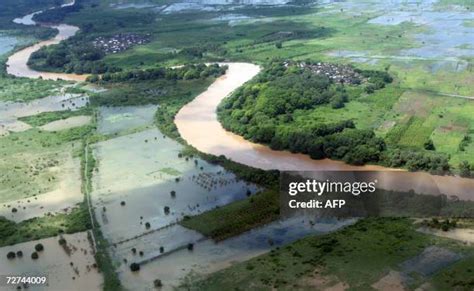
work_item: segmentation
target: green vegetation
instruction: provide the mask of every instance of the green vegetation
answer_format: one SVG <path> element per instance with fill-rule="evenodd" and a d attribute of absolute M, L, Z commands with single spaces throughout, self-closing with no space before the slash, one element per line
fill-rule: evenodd
<path fill-rule="evenodd" d="M 146 70 L 132 70 L 116 73 L 106 73 L 99 77 L 98 75 L 93 75 L 88 77 L 89 82 L 98 83 L 136 82 L 142 81 L 163 79 L 168 80 L 182 80 L 205 79 L 211 77 L 216 78 L 224 74 L 227 69 L 227 66 L 220 66 L 217 64 L 208 65 L 200 63 L 195 65 L 189 64 L 175 68 L 166 68 L 162 67 L 145 69 Z"/>
<path fill-rule="evenodd" d="M 422 224 L 423 225 L 431 228 L 438 229 L 445 231 L 448 231 L 457 227 L 457 221 L 455 220 L 448 220 L 450 219 L 441 220 L 441 221 L 436 218 L 433 218 L 429 221 L 423 221 Z"/>
<path fill-rule="evenodd" d="M 191 100 L 199 93 L 203 91 L 214 81 L 216 77 L 224 73 L 225 67 L 219 68 L 212 66 L 205 68 L 201 65 L 190 65 L 182 68 L 174 69 L 155 69 L 152 73 L 144 71 L 132 71 L 110 75 L 104 74 L 100 82 L 109 89 L 108 91 L 92 95 L 90 101 L 93 106 L 124 106 L 135 105 L 158 104 L 163 114 L 162 118 L 167 118 L 169 112 L 174 112 L 172 115 L 176 114 L 178 108 Z"/>
<path fill-rule="evenodd" d="M 251 229 L 278 219 L 279 215 L 279 198 L 277 190 L 268 190 L 255 194 L 249 198 L 229 204 L 193 217 L 186 217 L 180 224 L 188 228 L 198 231 L 204 235 L 218 241 L 234 236 Z"/>
<path fill-rule="evenodd" d="M 8 220 L 3 217 L 0 217 L 0 246 L 14 245 L 18 243 L 50 237 L 66 233 L 69 234 L 84 231 L 91 228 L 88 210 L 85 203 L 81 203 L 78 207 L 74 208 L 69 214 L 64 214 L 48 215 L 43 217 L 35 218 L 16 223 Z"/>
<path fill-rule="evenodd" d="M 74 111 L 70 110 L 50 112 L 46 112 L 35 115 L 20 118 L 18 119 L 34 127 L 39 127 L 54 121 L 65 119 L 76 116 L 87 115 L 92 115 L 93 111 L 92 107 L 84 107 Z"/>
<path fill-rule="evenodd" d="M 17 101 L 24 102 L 52 95 L 57 94 L 58 89 L 63 82 L 30 79 L 9 77 L 4 76 L 0 73 L 0 101 Z"/>

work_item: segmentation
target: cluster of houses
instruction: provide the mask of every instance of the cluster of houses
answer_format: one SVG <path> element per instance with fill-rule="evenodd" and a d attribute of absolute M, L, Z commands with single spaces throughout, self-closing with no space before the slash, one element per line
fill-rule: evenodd
<path fill-rule="evenodd" d="M 307 68 L 311 70 L 315 74 L 324 75 L 333 80 L 334 82 L 348 84 L 360 84 L 364 77 L 358 73 L 352 66 L 342 64 L 324 63 L 325 62 L 312 63 L 300 62 L 295 64 L 302 68 Z M 289 62 L 284 65 L 289 66 L 290 64 Z"/>
<path fill-rule="evenodd" d="M 139 45 L 144 44 L 150 42 L 150 34 L 121 33 L 117 34 L 107 37 L 97 37 L 93 42 L 94 47 L 101 49 L 106 54 L 113 54 L 121 52 L 126 50 L 130 48 L 135 45 Z"/>

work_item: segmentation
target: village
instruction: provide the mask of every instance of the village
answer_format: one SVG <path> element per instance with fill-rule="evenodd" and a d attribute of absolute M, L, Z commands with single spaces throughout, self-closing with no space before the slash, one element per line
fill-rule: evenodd
<path fill-rule="evenodd" d="M 113 54 L 121 52 L 126 50 L 134 46 L 149 43 L 151 38 L 149 34 L 122 33 L 116 34 L 109 37 L 97 37 L 93 42 L 94 47 L 101 49 L 105 54 Z"/>
<path fill-rule="evenodd" d="M 311 70 L 315 74 L 320 75 L 324 75 L 335 82 L 339 83 L 350 84 L 360 84 L 363 78 L 352 66 L 341 64 L 326 63 L 322 62 L 313 63 L 301 62 L 295 63 L 285 62 L 285 68 L 293 64 L 301 68 L 307 68 Z"/>

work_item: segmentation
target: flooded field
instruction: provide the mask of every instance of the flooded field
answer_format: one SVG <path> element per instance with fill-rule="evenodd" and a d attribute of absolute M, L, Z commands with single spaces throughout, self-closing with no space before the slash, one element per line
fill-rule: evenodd
<path fill-rule="evenodd" d="M 137 106 L 115 107 L 101 107 L 100 110 L 98 125 L 98 132 L 105 135 L 118 133 L 126 130 L 145 127 L 151 125 L 153 122 L 155 113 L 158 107 L 154 105 L 149 105 L 147 106 Z"/>
<path fill-rule="evenodd" d="M 51 122 L 40 127 L 40 129 L 47 131 L 59 131 L 82 126 L 86 125 L 90 123 L 92 119 L 90 116 L 74 116 L 76 117 L 72 117 L 65 119 L 59 120 Z"/>
<path fill-rule="evenodd" d="M 172 224 L 181 219 L 186 215 L 195 215 L 220 205 L 224 205 L 236 200 L 245 198 L 248 191 L 253 192 L 257 190 L 255 186 L 239 181 L 233 174 L 226 171 L 221 167 L 212 165 L 199 159 L 178 158 L 182 146 L 173 140 L 166 138 L 156 129 L 145 131 L 108 140 L 94 145 L 94 155 L 98 163 L 98 169 L 93 178 L 93 188 L 92 199 L 96 210 L 96 214 L 106 237 L 113 242 L 121 241 L 142 234 L 147 231 L 146 222 L 150 224 L 148 228 L 152 230 Z"/>
<path fill-rule="evenodd" d="M 457 228 L 447 231 L 428 229 L 430 228 L 423 228 L 419 229 L 419 231 L 424 233 L 438 236 L 452 239 L 460 241 L 466 243 L 470 245 L 474 244 L 474 229 L 464 228 Z"/>
<path fill-rule="evenodd" d="M 23 122 L 18 120 L 17 118 L 35 115 L 45 112 L 61 111 L 66 110 L 76 110 L 87 105 L 89 101 L 87 96 L 76 94 L 62 94 L 64 95 L 51 96 L 25 103 L 25 102 L 0 102 L 0 136 L 7 135 L 9 131 L 16 132 L 28 130 L 32 127 Z"/>
<path fill-rule="evenodd" d="M 34 287 L 33 290 L 71 290 L 71 286 L 75 286 L 75 289 L 88 290 L 101 290 L 101 285 L 103 280 L 101 275 L 98 271 L 95 263 L 93 250 L 85 232 L 62 236 L 67 242 L 63 245 L 58 244 L 60 237 L 55 237 L 18 244 L 11 246 L 0 248 L 0 274 L 15 274 L 48 275 L 49 286 L 39 287 Z M 35 250 L 35 244 L 41 243 L 44 247 L 43 251 L 37 252 L 39 256 L 36 260 L 32 259 L 31 255 Z M 10 260 L 5 257 L 9 251 L 17 252 L 21 251 L 24 255 Z M 2 285 L 3 290 L 18 290 L 13 286 L 9 289 Z"/>
<path fill-rule="evenodd" d="M 321 234 L 334 231 L 340 228 L 355 222 L 355 220 L 339 221 L 326 221 L 312 225 L 307 218 L 295 217 L 282 221 L 276 221 L 260 228 L 255 229 L 233 238 L 217 243 L 210 240 L 203 240 L 195 243 L 192 251 L 183 248 L 141 265 L 141 270 L 137 274 L 130 272 L 128 265 L 124 264 L 120 267 L 120 276 L 126 288 L 133 290 L 152 290 L 153 280 L 158 279 L 162 281 L 164 290 L 173 290 L 173 287 L 179 286 L 183 281 L 212 273 L 230 266 L 236 263 L 244 261 L 267 252 L 275 247 L 284 245 L 311 234 Z M 134 259 L 130 255 L 128 259 Z"/>

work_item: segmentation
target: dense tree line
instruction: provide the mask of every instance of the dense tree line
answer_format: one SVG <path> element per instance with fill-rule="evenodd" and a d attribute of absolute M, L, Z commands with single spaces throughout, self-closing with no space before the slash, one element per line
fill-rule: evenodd
<path fill-rule="evenodd" d="M 385 152 L 382 160 L 384 164 L 390 167 L 399 168 L 406 168 L 412 171 L 418 171 L 422 170 L 432 172 L 432 173 L 443 174 L 450 170 L 449 159 L 447 155 L 430 151 L 425 151 L 409 149 L 394 149 Z"/>
<path fill-rule="evenodd" d="M 105 56 L 104 52 L 90 44 L 82 42 L 76 38 L 72 38 L 72 39 L 54 46 L 49 47 L 45 47 L 33 53 L 28 61 L 28 65 L 37 70 L 52 71 L 63 71 L 67 73 L 88 74 L 102 74 L 108 72 L 115 72 L 120 71 L 120 69 L 106 64 L 100 61 Z"/>
<path fill-rule="evenodd" d="M 131 70 L 113 73 L 106 73 L 101 76 L 95 75 L 88 77 L 87 81 L 94 83 L 100 82 L 104 83 L 125 82 L 130 82 L 161 79 L 172 80 L 188 80 L 220 76 L 224 74 L 228 67 L 226 66 L 220 66 L 217 64 L 213 64 L 208 66 L 204 64 L 191 64 L 180 67 L 172 68 L 159 67 L 155 68 Z"/>

